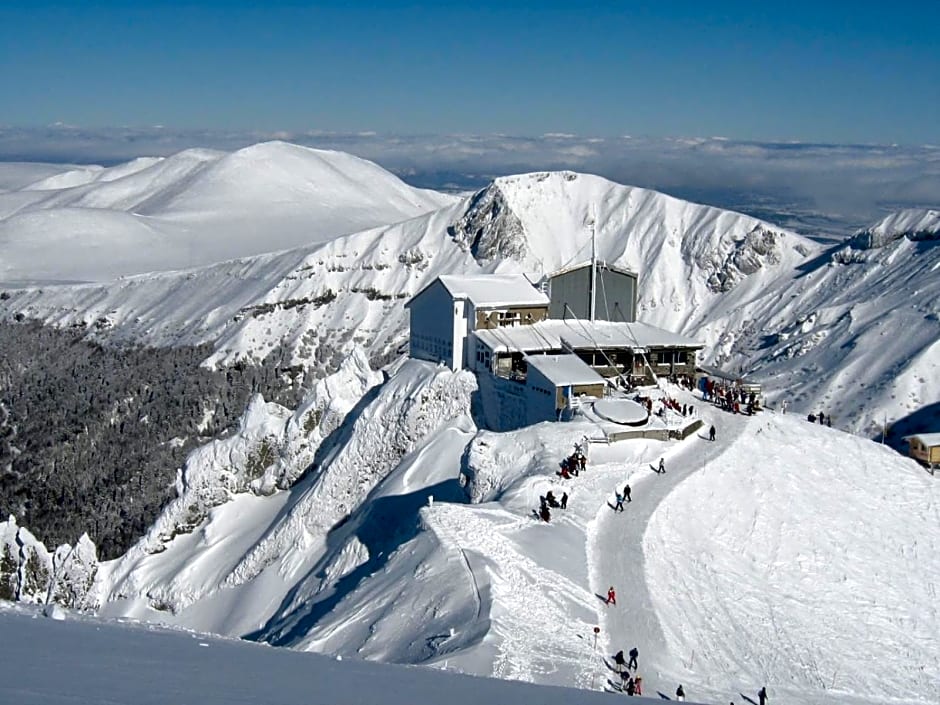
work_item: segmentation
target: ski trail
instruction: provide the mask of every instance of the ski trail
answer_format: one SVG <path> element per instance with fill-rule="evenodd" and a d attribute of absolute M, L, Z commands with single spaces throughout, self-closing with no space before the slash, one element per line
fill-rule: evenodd
<path fill-rule="evenodd" d="M 606 606 L 598 600 L 607 650 L 611 654 L 622 648 L 626 652 L 634 646 L 639 649 L 638 673 L 643 676 L 645 693 L 673 693 L 678 684 L 667 678 L 666 667 L 677 660 L 688 661 L 693 655 L 670 655 L 666 638 L 653 605 L 650 591 L 669 587 L 648 585 L 645 573 L 644 537 L 650 518 L 669 493 L 688 477 L 697 472 L 707 472 L 708 465 L 717 461 L 744 431 L 752 417 L 724 413 L 700 400 L 689 396 L 698 409 L 703 410 L 704 429 L 677 445 L 664 445 L 660 455 L 625 470 L 619 486 L 628 478 L 632 487 L 632 502 L 626 503 L 624 512 L 614 512 L 604 503 L 589 529 L 588 551 L 591 562 L 591 580 L 596 594 L 606 596 L 607 586 L 613 585 L 617 592 L 617 606 Z M 659 456 L 665 458 L 666 474 L 657 474 L 648 466 L 657 464 Z M 711 442 L 700 437 L 713 424 L 717 427 L 716 442 Z M 612 485 L 610 489 L 611 496 L 618 485 Z"/>
<path fill-rule="evenodd" d="M 499 511 L 488 511 L 480 507 L 441 503 L 428 510 L 428 524 L 444 544 L 461 552 L 475 589 L 479 592 L 478 584 L 488 585 L 491 593 L 490 607 L 491 635 L 497 637 L 494 647 L 497 653 L 493 666 L 493 677 L 543 683 L 557 681 L 571 685 L 572 674 L 577 686 L 588 687 L 592 674 L 591 646 L 593 623 L 572 616 L 573 611 L 591 616 L 593 598 L 585 588 L 562 574 L 539 565 L 513 539 L 514 534 L 534 530 L 544 531 L 547 535 L 554 527 Z M 485 576 L 478 576 L 468 555 L 485 556 Z"/>

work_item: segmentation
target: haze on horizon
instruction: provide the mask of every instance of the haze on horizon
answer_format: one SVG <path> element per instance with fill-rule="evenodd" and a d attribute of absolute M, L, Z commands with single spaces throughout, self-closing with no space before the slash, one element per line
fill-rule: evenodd
<path fill-rule="evenodd" d="M 177 2 L 68 4 L 14 0 L 0 6 L 0 52 L 5 68 L 0 83 L 7 100 L 0 117 L 0 160 L 113 164 L 139 156 L 164 156 L 191 146 L 232 149 L 275 138 L 370 158 L 416 185 L 456 189 L 477 188 L 494 176 L 535 170 L 572 169 L 760 215 L 816 211 L 850 229 L 896 207 L 935 205 L 940 187 L 940 54 L 933 35 L 940 9 L 922 3 L 860 4 L 850 11 L 802 0 L 782 6 L 743 2 L 695 3 L 542 2 L 536 10 L 492 2 L 297 3 Z"/>

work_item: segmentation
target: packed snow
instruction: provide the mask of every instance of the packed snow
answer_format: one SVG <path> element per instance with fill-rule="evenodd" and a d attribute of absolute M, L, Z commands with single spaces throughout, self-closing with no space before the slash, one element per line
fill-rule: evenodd
<path fill-rule="evenodd" d="M 929 413 L 940 389 L 939 251 L 927 215 L 909 215 L 832 249 L 752 218 L 571 172 L 508 176 L 471 197 L 405 220 L 300 248 L 180 272 L 132 277 L 110 284 L 4 289 L 0 315 L 84 328 L 94 341 L 156 345 L 212 343 L 208 366 L 259 360 L 276 349 L 309 372 L 311 385 L 297 410 L 253 398 L 235 432 L 192 452 L 177 482 L 179 498 L 125 557 L 99 565 L 81 540 L 75 581 L 94 579 L 76 606 L 100 605 L 102 615 L 146 620 L 305 650 L 587 689 L 621 690 L 612 654 L 637 646 L 646 695 L 671 698 L 680 682 L 692 701 L 751 701 L 765 684 L 772 703 L 938 702 L 940 678 L 936 586 L 940 580 L 940 484 L 914 461 L 845 430 L 867 432 L 873 419 Z M 400 358 L 408 337 L 404 302 L 439 275 L 548 273 L 590 257 L 592 227 L 601 259 L 640 273 L 639 319 L 706 342 L 706 360 L 762 380 L 771 407 L 754 417 L 726 414 L 673 384 L 645 391 L 692 406 L 704 429 L 681 441 L 636 440 L 597 444 L 599 419 L 589 415 L 500 434 L 478 428 L 481 391 L 473 375 Z M 159 165 L 127 165 L 123 176 L 52 174 L 34 192 L 120 182 Z M 29 550 L 54 567 L 49 552 L 12 521 L 0 533 L 10 550 Z M 575 478 L 560 477 L 560 462 L 579 445 L 588 451 L 588 468 Z M 547 523 L 538 519 L 539 500 L 549 490 L 568 501 Z M 824 409 L 835 427 L 809 424 L 805 413 Z M 614 498 L 627 482 L 633 495 L 621 513 Z M 186 195 L 164 194 L 183 214 Z M 606 602 L 610 586 L 616 587 L 617 605 Z"/>
<path fill-rule="evenodd" d="M 0 662 L 0 701 L 20 705 L 164 705 L 168 703 L 218 705 L 407 705 L 414 703 L 473 705 L 482 702 L 505 705 L 536 701 L 548 705 L 611 703 L 611 694 L 572 691 L 567 689 L 375 663 L 357 659 L 336 659 L 316 654 L 303 654 L 190 631 L 168 629 L 127 620 L 101 621 L 66 613 L 59 609 L 49 610 L 48 619 L 36 610 L 0 602 L 0 628 L 4 636 Z"/>
<path fill-rule="evenodd" d="M 672 694 L 680 682 L 692 700 L 727 702 L 769 686 L 772 702 L 882 703 L 903 693 L 905 702 L 935 702 L 940 673 L 940 611 L 937 606 L 940 486 L 922 467 L 885 447 L 789 414 L 767 411 L 751 417 L 725 413 L 671 384 L 664 390 L 718 430 L 714 443 L 703 430 L 680 442 L 637 440 L 587 446 L 587 470 L 567 480 L 558 476 L 559 462 L 594 431 L 592 422 L 545 423 L 510 433 L 479 432 L 461 409 L 469 409 L 470 376 L 411 361 L 378 388 L 360 419 L 325 455 L 324 465 L 290 489 L 268 495 L 245 490 L 216 505 L 195 529 L 146 541 L 124 559 L 101 565 L 96 586 L 104 615 L 140 618 L 353 658 L 412 663 L 531 682 L 619 691 L 613 652 L 638 646 L 646 694 Z M 568 500 L 546 524 L 534 510 L 549 489 Z M 624 512 L 615 511 L 614 496 L 628 482 L 633 490 Z M 250 409 L 245 422 L 263 428 L 266 420 Z M 400 446 L 396 459 L 367 459 Z M 610 585 L 617 591 L 617 605 L 605 602 Z M 336 523 L 341 500 L 350 514 Z M 653 471 L 662 457 L 666 473 Z"/>
<path fill-rule="evenodd" d="M 339 235 L 404 220 L 454 202 L 454 197 L 411 187 L 375 164 L 344 153 L 311 149 L 274 141 L 229 153 L 193 148 L 165 158 L 143 158 L 111 167 L 85 166 L 49 175 L 28 165 L 7 166 L 0 180 L 9 190 L 0 191 L 0 283 L 83 281 L 108 281 L 120 276 L 191 267 L 329 240 Z M 25 176 L 44 177 L 22 185 Z"/>
<path fill-rule="evenodd" d="M 4 290 L 0 304 L 0 317 L 37 319 L 52 325 L 85 327 L 94 339 L 152 345 L 212 343 L 217 350 L 206 363 L 215 366 L 260 359 L 278 348 L 286 348 L 292 365 L 323 365 L 329 372 L 356 344 L 366 347 L 371 360 L 389 361 L 408 341 L 406 300 L 440 275 L 543 274 L 590 258 L 592 219 L 600 259 L 639 273 L 638 320 L 705 342 L 704 360 L 762 381 L 768 402 L 805 413 L 825 411 L 839 428 L 874 435 L 886 419 L 897 424 L 940 395 L 940 280 L 935 275 L 940 263 L 940 241 L 896 237 L 880 248 L 858 249 L 849 243 L 826 250 L 806 238 L 749 217 L 580 174 L 557 172 L 505 177 L 471 197 L 401 223 L 379 227 L 304 248 L 223 263 L 186 272 L 143 275 L 108 284 Z M 897 221 L 922 227 L 929 211 Z M 940 409 L 933 409 L 932 420 L 940 424 Z"/>

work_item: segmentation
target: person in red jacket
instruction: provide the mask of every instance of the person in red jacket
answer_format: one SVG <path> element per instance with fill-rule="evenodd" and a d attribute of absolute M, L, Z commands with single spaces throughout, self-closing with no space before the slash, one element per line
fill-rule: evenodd
<path fill-rule="evenodd" d="M 642 695 L 642 679 L 638 674 L 634 678 L 635 693 L 638 697 Z"/>
<path fill-rule="evenodd" d="M 610 605 L 612 604 L 616 606 L 616 594 L 613 586 L 610 586 L 607 595 L 607 604 Z"/>

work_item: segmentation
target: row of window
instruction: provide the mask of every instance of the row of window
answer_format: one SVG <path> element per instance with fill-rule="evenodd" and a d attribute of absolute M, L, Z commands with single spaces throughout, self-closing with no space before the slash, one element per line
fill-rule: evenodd
<path fill-rule="evenodd" d="M 687 364 L 688 358 L 688 351 L 682 350 L 674 351 L 662 351 L 651 354 L 651 362 L 660 365 L 680 364 L 682 365 Z"/>
<path fill-rule="evenodd" d="M 453 353 L 453 346 L 451 341 L 424 335 L 411 335 L 411 344 L 413 348 L 424 351 L 436 357 L 441 358 L 450 357 Z"/>

